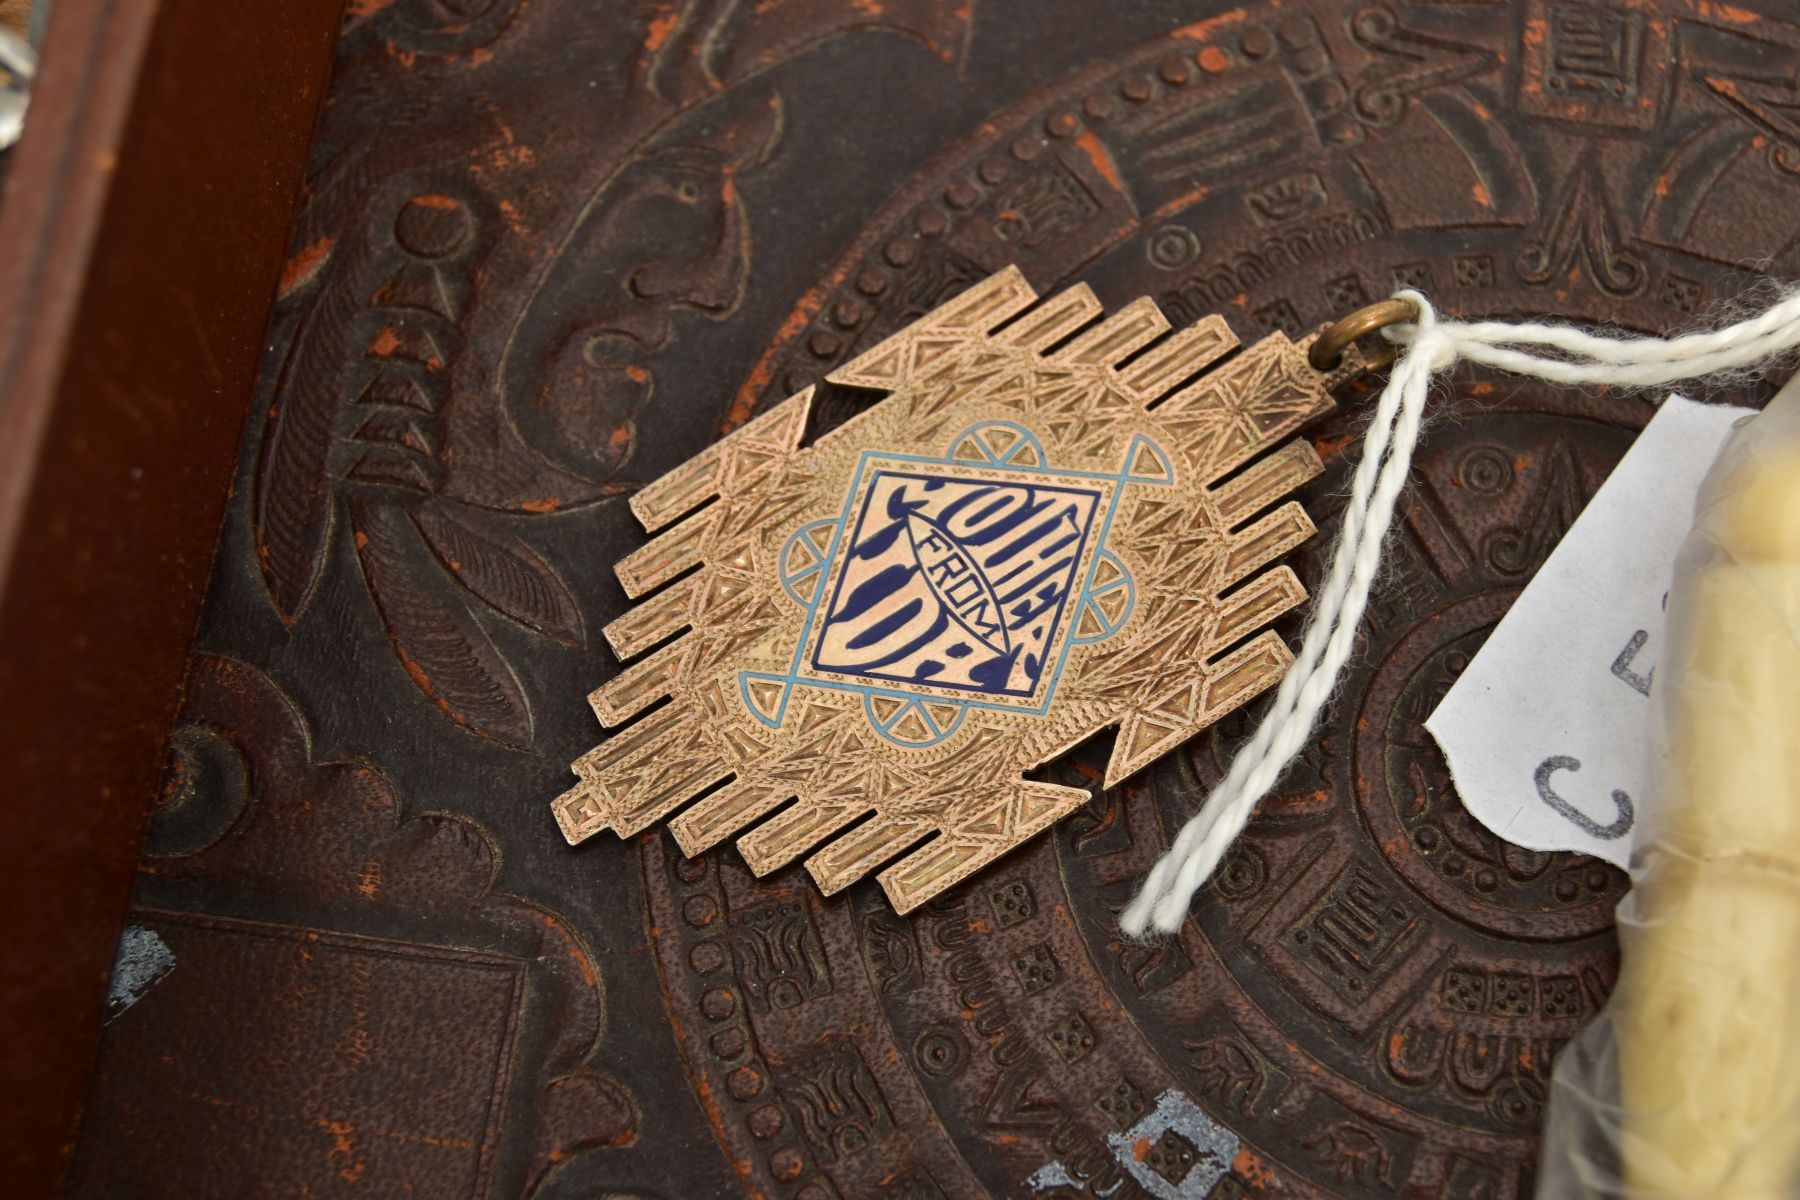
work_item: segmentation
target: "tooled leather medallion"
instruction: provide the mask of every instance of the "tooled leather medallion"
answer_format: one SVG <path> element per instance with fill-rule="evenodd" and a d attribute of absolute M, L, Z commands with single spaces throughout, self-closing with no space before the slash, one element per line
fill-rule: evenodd
<path fill-rule="evenodd" d="M 425 1179 L 438 1195 L 878 1197 L 1528 1197 L 1551 1059 L 1605 999 L 1617 966 L 1610 919 L 1625 877 L 1595 860 L 1505 846 L 1467 816 L 1422 721 L 1650 414 L 1649 402 L 1460 372 L 1436 405 L 1349 678 L 1315 739 L 1166 944 L 1125 944 L 1115 915 L 1257 716 L 1254 704 L 1142 772 L 1105 786 L 1111 742 L 1091 740 L 1031 778 L 1093 795 L 1052 831 L 900 916 L 869 878 L 827 899 L 797 864 L 757 877 L 729 843 L 688 860 L 661 829 L 569 850 L 544 809 L 595 735 L 583 695 L 617 669 L 597 633 L 629 608 L 609 566 L 643 545 L 627 497 L 809 386 L 808 443 L 871 403 L 827 378 L 919 316 L 1010 264 L 1043 296 L 1084 281 L 1111 312 L 1144 294 L 1179 327 L 1218 313 L 1246 347 L 1272 330 L 1294 337 L 1405 284 L 1461 315 L 1554 315 L 1662 332 L 1765 274 L 1800 272 L 1789 213 L 1800 187 L 1800 25 L 1762 5 L 1676 0 L 1097 4 L 815 0 L 584 5 L 571 0 L 396 0 L 351 5 L 197 656 L 196 675 L 132 916 L 175 960 L 111 1019 L 75 1165 L 75 1194 L 114 1195 L 119 1179 L 163 1179 L 172 1195 L 383 1189 Z M 1322 530 L 1332 527 L 1358 426 L 1356 396 L 1309 434 L 1326 472 L 1296 494 Z M 1321 569 L 1317 539 L 1288 559 L 1308 587 Z"/>

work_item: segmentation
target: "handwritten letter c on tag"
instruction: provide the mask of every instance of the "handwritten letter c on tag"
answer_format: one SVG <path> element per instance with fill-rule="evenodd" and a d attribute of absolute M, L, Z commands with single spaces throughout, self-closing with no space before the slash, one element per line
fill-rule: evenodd
<path fill-rule="evenodd" d="M 1732 426 L 1750 410 L 1699 404 L 1672 396 L 1657 413 L 1425 724 L 1447 757 L 1460 797 L 1473 815 L 1498 836 L 1531 850 L 1577 850 L 1626 867 L 1650 791 L 1650 695 L 1671 568 L 1692 521 L 1694 496 Z"/>

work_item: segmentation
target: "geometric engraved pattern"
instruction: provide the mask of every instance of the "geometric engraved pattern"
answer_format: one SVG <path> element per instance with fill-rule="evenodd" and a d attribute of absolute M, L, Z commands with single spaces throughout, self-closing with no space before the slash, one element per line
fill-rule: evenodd
<path fill-rule="evenodd" d="M 690 857 L 732 836 L 759 876 L 801 858 L 827 895 L 899 857 L 879 877 L 897 912 L 909 911 L 1089 802 L 1086 790 L 1026 780 L 1021 775 L 1108 726 L 1119 730 L 1104 782 L 1115 784 L 1275 683 L 1292 655 L 1267 624 L 1305 599 L 1296 575 L 1270 563 L 1314 532 L 1297 502 L 1269 508 L 1322 469 L 1310 443 L 1285 438 L 1330 409 L 1329 383 L 1282 332 L 1243 349 L 1216 315 L 1174 334 L 1154 302 L 1142 298 L 1105 321 L 1091 290 L 1078 286 L 1041 303 L 1018 269 L 1004 270 L 835 371 L 832 382 L 890 393 L 880 404 L 801 449 L 813 389 L 794 396 L 636 494 L 631 507 L 655 538 L 616 567 L 628 595 L 654 594 L 604 631 L 621 657 L 663 644 L 590 697 L 603 725 L 629 725 L 573 764 L 580 781 L 554 804 L 571 844 L 608 829 L 629 837 L 705 794 L 670 825 Z"/>

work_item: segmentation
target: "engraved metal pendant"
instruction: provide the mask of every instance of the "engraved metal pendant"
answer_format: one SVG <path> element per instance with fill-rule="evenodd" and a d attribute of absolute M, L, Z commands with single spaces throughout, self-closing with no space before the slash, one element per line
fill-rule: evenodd
<path fill-rule="evenodd" d="M 811 389 L 792 397 L 633 496 L 632 509 L 655 537 L 616 568 L 629 596 L 660 590 L 605 629 L 614 651 L 628 657 L 686 630 L 590 696 L 601 723 L 616 727 L 670 699 L 575 762 L 579 783 L 555 801 L 555 815 L 571 844 L 608 829 L 629 837 L 703 795 L 670 823 L 688 856 L 732 837 L 758 876 L 801 858 L 827 895 L 889 862 L 879 878 L 897 912 L 911 910 L 1088 802 L 1088 792 L 1021 777 L 1104 727 L 1118 727 L 1105 783 L 1122 780 L 1275 683 L 1292 655 L 1267 624 L 1303 601 L 1305 591 L 1289 568 L 1262 569 L 1315 531 L 1297 502 L 1269 507 L 1322 469 L 1308 442 L 1283 439 L 1331 408 L 1327 377 L 1309 367 L 1302 348 L 1275 332 L 1214 368 L 1239 343 L 1217 315 L 1161 340 L 1170 324 L 1147 297 L 1068 340 L 1101 313 L 1091 290 L 1080 285 L 1041 303 L 1017 269 L 1005 270 L 889 338 L 829 377 L 834 383 L 889 392 L 868 411 L 802 449 Z"/>

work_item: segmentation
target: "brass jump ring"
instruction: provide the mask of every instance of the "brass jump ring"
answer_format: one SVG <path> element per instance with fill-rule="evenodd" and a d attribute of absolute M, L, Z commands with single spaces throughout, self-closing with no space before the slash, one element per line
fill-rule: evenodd
<path fill-rule="evenodd" d="M 1388 326 L 1415 322 L 1420 314 L 1415 302 L 1405 299 L 1389 299 L 1367 305 L 1336 321 L 1317 337 L 1309 351 L 1309 362 L 1314 369 L 1323 373 L 1333 370 L 1338 364 L 1345 349 L 1364 338 Z M 1365 359 L 1370 369 L 1385 369 L 1396 360 L 1398 352 L 1394 344 L 1384 341 L 1380 350 Z"/>

